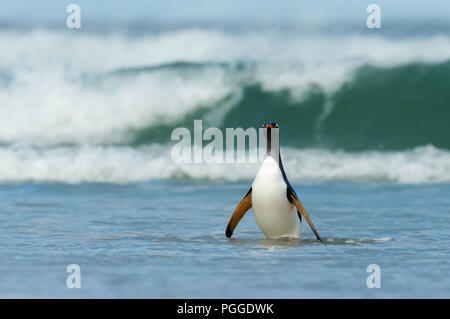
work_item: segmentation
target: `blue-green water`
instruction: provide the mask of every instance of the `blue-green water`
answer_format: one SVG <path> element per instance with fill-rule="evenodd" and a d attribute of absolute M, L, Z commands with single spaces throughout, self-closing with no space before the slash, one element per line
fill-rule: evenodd
<path fill-rule="evenodd" d="M 154 182 L 124 185 L 87 183 L 74 185 L 32 183 L 0 185 L 0 297 L 87 297 L 190 298 L 241 297 L 245 298 L 354 297 L 374 298 L 409 297 L 450 297 L 450 233 L 449 228 L 450 184 L 443 184 L 327 183 L 294 184 L 325 243 L 318 243 L 306 223 L 301 226 L 303 231 L 301 240 L 264 240 L 250 210 L 240 223 L 232 239 L 227 239 L 223 233 L 233 208 L 248 188 L 248 183 Z M 81 270 L 81 288 L 66 288 L 66 266 L 77 263 Z M 375 263 L 381 267 L 381 288 L 368 289 L 366 267 Z"/>
<path fill-rule="evenodd" d="M 38 24 L 27 27 L 0 23 L 0 297 L 313 297 L 450 297 L 449 261 L 450 161 L 449 90 L 450 76 L 450 40 L 448 25 L 429 20 L 426 26 L 414 20 L 370 31 L 362 21 L 339 28 L 332 24 L 322 30 L 271 26 L 225 28 L 216 24 L 182 24 L 158 28 L 138 26 L 134 33 L 122 25 L 91 26 L 87 19 L 80 30 L 67 29 L 63 22 L 52 27 Z M 233 209 L 248 189 L 260 163 L 176 163 L 171 155 L 176 143 L 171 136 L 176 128 L 185 128 L 195 141 L 194 121 L 201 119 L 204 131 L 217 127 L 223 134 L 227 128 L 259 128 L 264 122 L 275 121 L 280 127 L 280 145 L 287 175 L 303 202 L 325 242 L 319 244 L 306 224 L 301 240 L 264 240 L 251 211 L 243 219 L 231 239 L 225 238 L 225 227 Z M 81 289 L 66 288 L 67 266 L 76 263 L 81 269 Z M 367 288 L 368 266 L 375 263 L 381 268 L 381 288 Z M 202 147 L 206 150 L 210 140 L 203 135 Z"/>

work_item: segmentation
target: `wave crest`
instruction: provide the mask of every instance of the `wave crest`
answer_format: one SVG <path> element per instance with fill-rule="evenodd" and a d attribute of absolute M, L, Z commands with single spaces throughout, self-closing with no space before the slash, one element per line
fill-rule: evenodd
<path fill-rule="evenodd" d="M 309 36 L 277 32 L 230 32 L 193 28 L 134 37 L 117 34 L 76 34 L 45 30 L 25 32 L 2 30 L 0 36 L 0 144 L 25 143 L 42 146 L 56 146 L 65 144 L 112 145 L 142 145 L 152 143 L 167 143 L 172 129 L 178 126 L 190 126 L 194 118 L 202 118 L 209 125 L 223 127 L 257 127 L 268 119 L 277 121 L 283 129 L 284 142 L 293 147 L 325 147 L 352 150 L 387 149 L 404 149 L 426 144 L 450 149 L 449 127 L 445 121 L 450 112 L 446 103 L 450 98 L 446 85 L 450 78 L 450 37 L 436 35 L 428 38 L 393 39 L 355 35 L 332 37 L 321 35 Z M 90 48 L 85 53 L 75 54 L 80 48 Z"/>
<path fill-rule="evenodd" d="M 170 161 L 170 147 L 152 144 L 136 148 L 112 146 L 93 146 L 61 147 L 49 149 L 38 149 L 31 147 L 0 147 L 0 156 L 2 160 L 0 167 L 0 182 L 58 182 L 69 183 L 90 182 L 133 183 L 154 180 L 178 180 L 239 181 L 251 182 L 260 164 L 176 164 Z M 443 183 L 450 182 L 450 151 L 440 150 L 432 146 L 422 146 L 409 151 L 379 152 L 375 151 L 352 153 L 337 151 L 310 149 L 300 150 L 289 148 L 283 149 L 282 154 L 285 169 L 291 181 L 296 182 L 345 181 L 361 181 L 407 183 Z"/>

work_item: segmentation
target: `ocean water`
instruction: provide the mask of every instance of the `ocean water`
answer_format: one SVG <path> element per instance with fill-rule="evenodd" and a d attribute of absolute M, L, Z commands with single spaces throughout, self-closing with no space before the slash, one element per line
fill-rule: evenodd
<path fill-rule="evenodd" d="M 127 32 L 119 28 L 109 30 L 0 26 L 0 297 L 9 297 L 339 297 L 449 297 L 449 255 L 450 125 L 450 36 L 438 24 L 426 32 L 351 32 L 315 32 L 267 27 L 229 29 L 216 26 L 186 25 L 156 29 L 141 27 L 138 32 Z M 249 188 L 260 163 L 208 164 L 175 163 L 171 158 L 173 129 L 183 127 L 193 132 L 194 120 L 202 120 L 203 128 L 259 128 L 263 122 L 274 121 L 280 125 L 281 154 L 287 174 L 326 243 L 317 242 L 306 224 L 300 240 L 264 240 L 250 211 L 241 222 L 231 240 L 224 237 L 225 226 L 234 207 Z M 67 265 L 76 263 L 81 269 L 81 289 L 66 288 Z M 368 265 L 377 263 L 381 270 L 381 289 L 369 289 L 366 284 Z"/>
<path fill-rule="evenodd" d="M 319 298 L 391 298 L 395 297 L 418 298 L 448 298 L 450 289 L 450 272 L 449 184 L 401 185 L 378 183 L 323 183 L 294 185 L 324 241 L 318 242 L 307 224 L 303 223 L 301 240 L 265 240 L 259 230 L 251 210 L 245 215 L 231 239 L 225 237 L 224 230 L 234 207 L 248 188 L 248 184 L 239 183 L 167 182 L 148 182 L 125 185 L 83 183 L 74 185 L 60 184 L 9 184 L 0 186 L 0 221 L 3 229 L 0 235 L 0 297 L 42 297 L 71 298 L 90 297 L 183 298 Z M 66 288 L 66 266 L 77 263 L 81 270 L 81 289 Z M 368 276 L 367 267 L 376 263 L 381 269 L 381 288 L 367 288 L 366 281 Z"/>
<path fill-rule="evenodd" d="M 248 29 L 240 32 L 194 26 L 133 34 L 122 32 L 72 32 L 68 30 L 38 28 L 24 29 L 0 28 L 0 141 L 0 182 L 49 182 L 74 183 L 85 182 L 132 183 L 153 180 L 194 179 L 250 181 L 257 169 L 251 165 L 208 165 L 204 166 L 176 165 L 169 158 L 174 143 L 170 135 L 176 127 L 183 127 L 193 131 L 194 119 L 203 120 L 203 128 L 257 128 L 267 121 L 275 121 L 280 125 L 283 154 L 292 179 L 299 181 L 381 181 L 407 183 L 445 183 L 450 181 L 450 128 L 449 124 L 450 36 L 442 32 L 395 37 L 382 34 L 314 34 L 291 31 Z"/>

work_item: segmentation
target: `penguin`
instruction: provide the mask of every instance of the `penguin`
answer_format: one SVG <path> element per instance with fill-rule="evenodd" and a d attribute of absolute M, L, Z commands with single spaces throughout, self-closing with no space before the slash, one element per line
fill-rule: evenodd
<path fill-rule="evenodd" d="M 279 146 L 279 128 L 277 124 L 273 122 L 268 122 L 263 125 L 266 141 L 266 154 L 261 166 L 258 171 L 250 189 L 236 207 L 227 225 L 225 233 L 227 237 L 231 237 L 239 222 L 247 211 L 252 207 L 254 212 L 255 218 L 265 238 L 269 239 L 282 238 L 300 238 L 302 216 L 306 219 L 318 240 L 322 241 L 306 210 L 301 203 L 297 195 L 288 180 L 281 160 Z"/>

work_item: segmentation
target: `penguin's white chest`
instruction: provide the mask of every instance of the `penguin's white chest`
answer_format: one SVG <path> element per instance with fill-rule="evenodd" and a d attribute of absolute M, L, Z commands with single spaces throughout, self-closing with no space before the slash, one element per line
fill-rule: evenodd
<path fill-rule="evenodd" d="M 268 156 L 263 162 L 258 172 L 252 185 L 252 206 L 256 220 L 264 235 L 267 238 L 293 237 L 298 238 L 300 235 L 300 223 L 295 206 L 288 201 L 287 196 L 287 186 L 283 178 L 282 173 L 277 162 L 272 157 Z"/>

